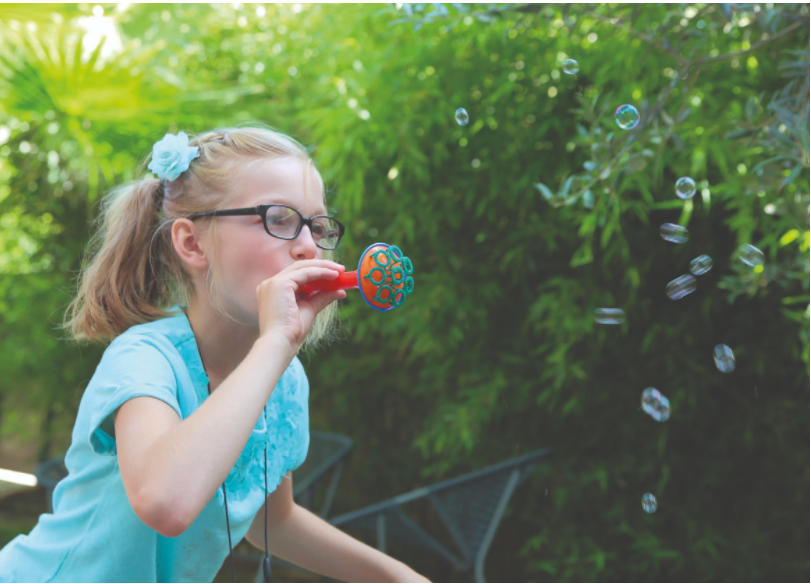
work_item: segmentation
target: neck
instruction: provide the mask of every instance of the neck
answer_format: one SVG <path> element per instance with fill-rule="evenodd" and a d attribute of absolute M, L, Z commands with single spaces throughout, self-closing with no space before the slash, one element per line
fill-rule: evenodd
<path fill-rule="evenodd" d="M 193 331 L 203 365 L 209 378 L 212 392 L 226 378 L 232 373 L 248 354 L 259 336 L 258 328 L 237 323 L 215 311 L 208 302 L 202 302 L 192 299 L 185 312 Z"/>

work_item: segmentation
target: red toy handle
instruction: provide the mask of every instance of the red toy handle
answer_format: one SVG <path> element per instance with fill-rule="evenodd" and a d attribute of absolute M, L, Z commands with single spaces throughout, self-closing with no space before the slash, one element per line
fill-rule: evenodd
<path fill-rule="evenodd" d="M 298 291 L 308 294 L 319 291 L 334 291 L 344 289 L 358 289 L 357 271 L 343 272 L 339 277 L 334 280 L 316 280 L 301 286 Z"/>
<path fill-rule="evenodd" d="M 308 297 L 314 292 L 357 289 L 365 302 L 374 309 L 380 311 L 388 311 L 402 305 L 408 295 L 412 293 L 414 285 L 413 272 L 413 265 L 410 259 L 404 256 L 399 247 L 383 243 L 376 243 L 369 246 L 361 256 L 356 271 L 342 273 L 334 280 L 319 279 L 301 286 L 298 291 Z"/>

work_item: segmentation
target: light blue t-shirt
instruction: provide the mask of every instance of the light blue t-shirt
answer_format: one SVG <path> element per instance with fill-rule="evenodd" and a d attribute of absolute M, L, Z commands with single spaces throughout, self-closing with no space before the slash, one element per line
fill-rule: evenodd
<path fill-rule="evenodd" d="M 175 316 L 132 327 L 109 344 L 81 400 L 65 464 L 70 474 L 58 483 L 53 492 L 53 514 L 43 514 L 29 535 L 19 535 L 0 551 L 0 582 L 211 582 L 229 554 L 222 486 L 185 533 L 173 538 L 160 535 L 137 518 L 126 496 L 118 464 L 113 422 L 116 409 L 132 397 L 151 396 L 169 404 L 182 420 L 190 416 L 208 396 L 208 380 L 189 321 L 180 306 L 174 306 Z M 274 491 L 286 473 L 297 468 L 305 460 L 309 445 L 308 401 L 309 387 L 303 367 L 296 356 L 283 375 L 266 405 L 267 421 L 262 413 L 241 455 L 226 480 L 228 515 L 233 546 L 242 540 L 264 502 L 264 448 L 267 443 L 268 492 Z"/>

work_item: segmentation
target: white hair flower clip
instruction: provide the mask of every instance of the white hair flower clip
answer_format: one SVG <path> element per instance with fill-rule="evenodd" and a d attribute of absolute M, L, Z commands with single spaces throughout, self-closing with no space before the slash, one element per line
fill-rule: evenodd
<path fill-rule="evenodd" d="M 183 172 L 188 169 L 191 161 L 199 156 L 199 147 L 189 147 L 189 137 L 181 130 L 177 135 L 166 134 L 163 139 L 155 143 L 152 152 L 152 159 L 147 168 L 156 174 L 160 179 L 173 181 Z"/>

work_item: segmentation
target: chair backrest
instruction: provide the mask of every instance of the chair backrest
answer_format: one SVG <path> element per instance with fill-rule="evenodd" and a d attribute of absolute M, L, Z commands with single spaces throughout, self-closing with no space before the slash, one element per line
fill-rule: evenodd
<path fill-rule="evenodd" d="M 322 499 L 321 508 L 318 514 L 323 518 L 327 517 L 337 486 L 345 459 L 350 453 L 353 447 L 353 441 L 345 436 L 317 431 L 310 431 L 310 442 L 307 457 L 300 467 L 295 471 L 294 492 L 294 498 L 298 504 L 310 510 L 320 485 L 326 477 L 327 473 L 332 472 L 331 476 Z"/>
<path fill-rule="evenodd" d="M 36 469 L 34 473 L 37 479 L 38 484 L 45 488 L 47 506 L 49 513 L 53 513 L 53 490 L 57 483 L 68 474 L 64 461 L 66 452 L 59 455 L 40 464 Z"/>
<path fill-rule="evenodd" d="M 310 443 L 306 459 L 296 471 L 296 481 L 294 485 L 294 494 L 298 494 L 309 488 L 333 467 L 340 462 L 349 454 L 353 447 L 353 441 L 345 436 L 317 431 L 310 431 Z"/>
<path fill-rule="evenodd" d="M 477 580 L 483 581 L 483 561 L 487 550 L 513 491 L 543 459 L 552 453 L 552 449 L 544 449 L 448 480 L 404 494 L 371 506 L 333 518 L 330 523 L 343 529 L 357 529 L 377 533 L 378 548 L 385 552 L 386 537 L 391 537 L 414 545 L 445 558 L 460 569 L 474 570 Z M 454 544 L 450 547 L 441 544 L 405 514 L 401 506 L 420 499 L 428 499 Z"/>

